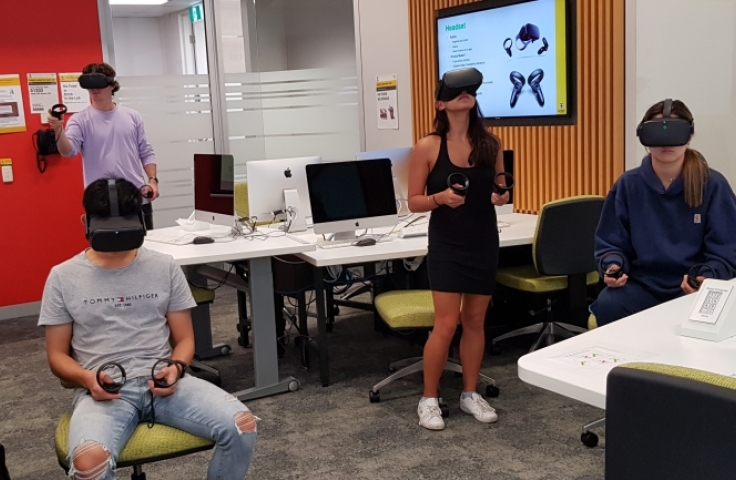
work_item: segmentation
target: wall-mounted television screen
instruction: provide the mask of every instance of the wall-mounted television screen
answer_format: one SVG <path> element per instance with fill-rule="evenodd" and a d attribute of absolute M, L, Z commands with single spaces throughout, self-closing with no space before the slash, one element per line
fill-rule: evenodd
<path fill-rule="evenodd" d="M 483 74 L 483 83 L 477 94 L 477 100 L 487 123 L 494 125 L 567 125 L 575 123 L 574 99 L 575 93 L 574 0 L 485 0 L 439 11 L 436 18 L 438 81 L 446 71 L 473 66 Z"/>

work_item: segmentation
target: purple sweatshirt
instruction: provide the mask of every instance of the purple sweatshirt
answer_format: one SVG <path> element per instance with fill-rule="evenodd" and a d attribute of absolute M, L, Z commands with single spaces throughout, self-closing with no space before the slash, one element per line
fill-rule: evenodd
<path fill-rule="evenodd" d="M 155 155 L 152 147 L 147 141 L 141 116 L 137 111 L 117 104 L 112 111 L 100 111 L 91 106 L 72 116 L 68 121 L 65 132 L 73 148 L 70 157 L 81 153 L 83 158 L 83 171 L 85 187 L 96 180 L 113 175 L 124 178 L 140 188 L 149 182 L 143 166 L 156 163 Z"/>

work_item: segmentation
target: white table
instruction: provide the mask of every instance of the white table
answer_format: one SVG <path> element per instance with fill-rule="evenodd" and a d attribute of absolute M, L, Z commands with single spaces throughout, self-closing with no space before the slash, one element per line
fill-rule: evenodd
<path fill-rule="evenodd" d="M 255 372 L 255 387 L 232 393 L 242 401 L 296 390 L 299 382 L 291 376 L 280 380 L 278 371 L 277 342 L 274 307 L 273 281 L 271 267 L 271 257 L 277 255 L 297 254 L 314 250 L 316 246 L 303 244 L 283 236 L 272 236 L 265 240 L 247 240 L 241 237 L 229 242 L 196 245 L 190 244 L 181 246 L 148 241 L 144 241 L 144 246 L 151 250 L 170 255 L 183 267 L 190 266 L 202 266 L 208 264 L 224 262 L 248 262 L 249 281 L 247 285 L 232 277 L 229 283 L 237 288 L 246 288 L 250 291 L 252 324 L 254 344 L 253 352 Z M 181 232 L 180 226 L 154 230 L 161 233 L 176 233 Z"/>
<path fill-rule="evenodd" d="M 627 363 L 631 361 L 645 361 L 692 368 L 728 375 L 736 374 L 736 337 L 720 342 L 714 342 L 679 336 L 679 328 L 689 315 L 697 295 L 687 295 L 544 348 L 523 356 L 518 363 L 518 376 L 525 382 L 605 410 L 607 374 L 618 364 L 613 363 L 587 368 L 559 362 L 559 357 L 591 349 L 604 348 L 621 353 Z"/>
<path fill-rule="evenodd" d="M 380 242 L 375 245 L 364 247 L 351 246 L 327 249 L 318 248 L 314 250 L 298 254 L 298 256 L 315 267 L 315 298 L 318 320 L 318 338 L 320 373 L 323 386 L 329 385 L 329 376 L 327 335 L 327 319 L 324 290 L 324 271 L 326 267 L 341 265 L 369 264 L 382 261 L 423 256 L 427 254 L 428 237 L 398 238 L 399 228 L 395 228 L 391 241 Z M 512 213 L 498 216 L 498 221 L 510 224 L 500 229 L 500 248 L 527 245 L 533 242 L 538 215 Z M 374 229 L 373 233 L 382 234 L 393 229 Z M 312 232 L 304 234 L 305 238 L 316 238 Z M 424 218 L 418 222 L 427 222 Z"/>

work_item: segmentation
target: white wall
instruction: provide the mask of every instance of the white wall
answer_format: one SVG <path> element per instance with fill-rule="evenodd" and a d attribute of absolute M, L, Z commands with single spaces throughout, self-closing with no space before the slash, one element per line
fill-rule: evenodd
<path fill-rule="evenodd" d="M 357 46 L 358 70 L 362 87 L 364 142 L 364 150 L 374 150 L 412 146 L 411 78 L 410 61 L 408 0 L 354 0 Z M 396 73 L 398 77 L 399 130 L 378 130 L 375 85 L 376 75 Z"/>
<path fill-rule="evenodd" d="M 112 22 L 115 48 L 115 67 L 118 74 L 123 76 L 142 75 L 158 76 L 163 75 L 179 75 L 183 73 L 180 32 L 177 13 L 157 17 L 114 17 Z"/>
<path fill-rule="evenodd" d="M 635 46 L 635 65 L 627 64 L 627 119 L 632 116 L 626 131 L 627 147 L 626 168 L 633 168 L 639 164 L 644 152 L 635 135 L 635 127 L 649 106 L 667 97 L 683 100 L 694 113 L 696 134 L 691 145 L 702 152 L 710 164 L 725 175 L 732 185 L 736 185 L 736 163 L 732 158 L 733 133 L 736 129 L 736 54 L 734 30 L 736 26 L 736 0 L 627 0 L 627 54 L 632 41 Z"/>

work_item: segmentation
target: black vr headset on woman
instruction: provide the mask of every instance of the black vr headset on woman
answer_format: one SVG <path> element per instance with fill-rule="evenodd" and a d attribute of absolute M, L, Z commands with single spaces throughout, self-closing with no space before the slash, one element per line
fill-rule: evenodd
<path fill-rule="evenodd" d="M 119 212 L 119 206 L 115 179 L 109 179 L 108 184 L 110 216 L 86 215 L 86 229 L 85 236 L 90 242 L 91 247 L 96 251 L 105 252 L 117 252 L 133 250 L 142 246 L 146 232 L 142 209 L 137 214 L 121 216 Z"/>
<path fill-rule="evenodd" d="M 435 96 L 435 100 L 447 102 L 456 98 L 464 92 L 475 97 L 483 81 L 483 76 L 481 72 L 474 68 L 465 68 L 445 72 L 437 87 Z"/>
<path fill-rule="evenodd" d="M 694 133 L 694 124 L 684 119 L 674 117 L 671 115 L 672 105 L 672 99 L 664 100 L 663 117 L 640 123 L 637 129 L 637 135 L 642 145 L 649 147 L 670 147 L 686 145 Z"/>

